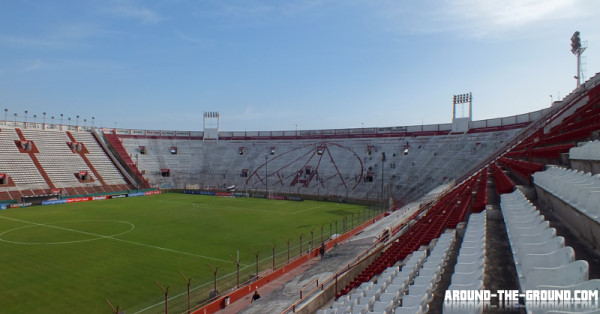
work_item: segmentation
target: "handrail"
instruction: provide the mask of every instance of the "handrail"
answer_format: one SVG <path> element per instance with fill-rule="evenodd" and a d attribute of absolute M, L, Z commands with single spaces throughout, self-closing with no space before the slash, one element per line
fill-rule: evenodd
<path fill-rule="evenodd" d="M 305 300 L 309 296 L 313 294 L 320 286 L 323 291 L 325 285 L 330 283 L 334 281 L 338 277 L 349 271 L 355 267 L 360 263 L 363 256 L 367 255 L 372 248 L 380 244 L 384 239 L 382 238 L 377 240 L 357 256 L 344 266 L 338 270 L 319 284 L 318 278 L 312 280 L 304 287 L 300 291 L 300 298 L 295 302 L 283 311 L 282 310 L 282 314 L 290 311 L 295 312 L 295 307 Z M 316 281 L 316 285 L 306 294 L 302 294 L 306 289 Z M 383 249 L 388 246 L 393 242 L 391 240 L 388 244 L 384 245 L 381 249 Z"/>
<path fill-rule="evenodd" d="M 247 288 L 247 284 L 254 283 L 258 280 L 262 280 L 276 272 L 277 272 L 291 264 L 298 262 L 303 259 L 307 259 L 306 261 L 317 255 L 319 248 L 315 247 L 310 249 L 308 253 L 304 253 L 294 256 L 289 262 L 284 262 L 278 265 L 273 269 L 264 270 L 259 276 L 260 277 L 253 278 L 243 283 L 240 283 L 239 287 L 233 287 L 226 292 L 212 298 L 206 300 L 194 306 L 190 311 L 195 312 L 202 311 L 203 308 L 209 306 L 213 303 L 230 295 L 238 290 Z M 371 217 L 360 224 L 349 230 L 338 237 L 327 241 L 326 243 L 339 243 L 341 237 L 343 242 L 345 241 L 368 226 L 373 223 L 373 220 L 378 220 L 383 217 L 383 214 L 378 214 L 377 216 Z"/>
<path fill-rule="evenodd" d="M 209 304 L 231 293 L 256 281 L 256 280 L 265 276 L 299 260 L 299 259 L 306 258 L 308 253 L 309 256 L 317 249 L 311 249 L 309 253 L 304 252 L 300 254 L 294 256 L 290 258 L 289 262 L 287 261 L 282 262 L 274 268 L 270 268 L 262 270 L 258 277 L 252 278 L 240 283 L 239 286 L 235 286 L 220 294 L 211 298 L 205 300 L 195 305 L 190 311 L 196 311 Z M 259 262 L 266 260 L 271 259 L 270 255 L 269 257 L 264 259 Z M 277 254 L 285 253 L 286 252 L 281 252 Z M 183 313 L 187 313 L 187 309 L 186 311 Z"/>
<path fill-rule="evenodd" d="M 472 174 L 490 163 L 490 162 L 503 155 L 513 146 L 527 139 L 542 127 L 550 123 L 560 116 L 566 111 L 572 107 L 588 94 L 582 91 L 578 96 L 570 96 L 574 98 L 565 103 L 565 101 L 559 105 L 550 108 L 546 114 L 532 123 L 517 135 L 507 142 L 499 149 L 494 153 L 464 173 L 457 181 L 462 181 Z"/>
<path fill-rule="evenodd" d="M 362 128 L 327 129 L 307 130 L 236 131 L 219 131 L 219 138 L 234 139 L 257 139 L 280 138 L 297 139 L 306 138 L 351 137 L 357 136 L 362 137 L 374 137 L 403 136 L 418 133 L 431 133 L 432 135 L 449 134 L 452 130 L 452 122 L 433 124 Z M 153 136 L 169 138 L 188 138 L 201 139 L 204 135 L 204 131 L 186 131 L 164 130 L 128 129 L 105 127 L 99 127 L 104 132 L 114 133 L 123 136 L 137 136 L 146 137 Z M 514 115 L 481 120 L 472 121 L 470 122 L 476 126 L 472 129 L 503 128 L 532 122 L 530 116 L 544 110 L 545 109 Z M 499 125 L 487 127 L 489 121 L 499 121 Z M 521 117 L 527 118 L 526 122 L 516 122 L 522 121 Z"/>
<path fill-rule="evenodd" d="M 100 146 L 104 152 L 123 176 L 130 184 L 134 185 L 136 181 L 135 181 L 121 164 L 116 157 L 110 150 L 107 143 L 105 142 L 103 137 L 99 134 L 96 129 L 92 129 L 92 135 L 96 141 Z"/>
<path fill-rule="evenodd" d="M 411 216 L 418 220 L 419 215 L 431 209 L 435 204 L 441 200 L 448 194 L 462 186 L 465 181 L 464 179 L 457 184 L 440 193 L 437 197 L 433 197 L 433 201 L 423 208 L 420 208 L 416 213 Z M 296 306 L 303 302 L 306 298 L 314 293 L 319 286 L 318 284 L 305 295 L 302 292 L 315 282 L 319 281 L 314 280 L 301 289 L 300 299 L 295 302 L 283 311 L 282 314 L 288 313 L 290 311 L 295 312 Z M 351 263 L 348 264 L 337 271 L 320 284 L 321 290 L 324 290 L 324 286 L 341 275 L 354 268 L 360 262 L 356 262 L 354 265 L 350 266 Z M 379 249 L 383 250 L 392 244 L 399 237 L 402 230 L 407 226 L 411 219 L 409 219 L 406 223 L 398 225 L 394 229 L 400 227 L 396 233 L 391 235 L 391 237 L 387 244 Z M 375 243 L 364 251 L 358 256 L 354 258 L 351 262 L 356 260 L 357 258 L 365 255 L 367 251 L 371 249 L 372 246 L 378 244 L 379 239 Z"/>
<path fill-rule="evenodd" d="M 347 262 L 346 268 L 348 269 L 349 265 L 354 263 L 355 265 L 359 262 L 355 262 L 365 255 L 374 247 L 380 244 L 384 241 L 388 241 L 384 238 L 378 238 L 377 240 L 368 247 L 365 250 L 355 257 L 348 263 Z M 313 282 L 316 282 L 316 285 L 317 289 L 319 285 L 318 282 L 318 278 L 316 278 L 307 283 L 300 291 L 300 295 L 302 300 L 303 291 L 309 287 Z M 322 283 L 326 282 L 330 279 L 334 277 L 334 275 L 332 275 L 326 279 Z M 389 241 L 389 243 L 383 246 L 385 247 L 389 246 L 392 241 Z M 340 271 L 338 269 L 338 271 L 336 273 Z"/>
<path fill-rule="evenodd" d="M 385 238 L 381 238 L 376 241 L 349 262 L 319 284 L 318 278 L 314 279 L 305 285 L 300 291 L 300 298 L 281 313 L 284 314 L 290 312 L 290 311 L 295 312 L 295 308 L 304 301 L 320 287 L 323 291 L 326 284 L 329 284 L 342 275 L 357 266 L 372 248 L 380 244 Z M 404 223 L 402 223 L 390 229 L 394 233 L 390 234 L 390 238 L 384 246 L 378 249 L 378 251 L 382 251 L 391 245 L 404 233 L 400 232 L 407 226 L 412 219 L 417 219 L 420 214 L 427 211 L 445 195 L 456 188 L 458 186 L 455 186 L 441 193 L 430 203 L 416 212 Z M 317 283 L 308 293 L 304 293 L 313 283 Z"/>

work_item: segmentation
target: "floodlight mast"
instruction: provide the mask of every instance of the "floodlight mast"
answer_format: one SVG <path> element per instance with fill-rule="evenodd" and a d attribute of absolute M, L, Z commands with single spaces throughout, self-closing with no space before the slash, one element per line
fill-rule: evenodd
<path fill-rule="evenodd" d="M 577 60 L 577 73 L 574 77 L 576 80 L 576 85 L 577 89 L 580 86 L 582 77 L 581 72 L 581 54 L 585 51 L 587 47 L 583 47 L 581 44 L 580 33 L 581 32 L 577 31 L 572 35 L 571 40 L 571 48 L 572 46 L 571 52 L 576 56 Z"/>

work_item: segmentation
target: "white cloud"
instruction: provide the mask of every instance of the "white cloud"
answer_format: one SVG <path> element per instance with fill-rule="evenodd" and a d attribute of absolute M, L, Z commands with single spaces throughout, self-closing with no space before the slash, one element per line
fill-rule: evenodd
<path fill-rule="evenodd" d="M 195 13 L 199 16 L 223 16 L 231 18 L 241 19 L 258 20 L 258 22 L 264 23 L 282 17 L 295 16 L 320 12 L 325 9 L 330 8 L 334 8 L 339 4 L 351 3 L 351 0 L 306 0 L 284 1 L 245 0 L 240 1 L 236 0 L 228 1 L 223 1 L 219 0 L 210 2 L 212 5 L 210 10 L 205 9 Z"/>
<path fill-rule="evenodd" d="M 215 42 L 211 39 L 208 39 L 192 36 L 188 34 L 178 30 L 177 29 L 174 33 L 177 38 L 181 40 L 195 44 L 206 47 L 209 47 L 214 46 Z"/>
<path fill-rule="evenodd" d="M 272 12 L 275 8 L 272 6 L 259 3 L 249 3 L 237 4 L 231 3 L 223 6 L 222 11 L 228 15 L 239 16 L 247 16 L 264 15 Z"/>
<path fill-rule="evenodd" d="M 463 0 L 459 1 L 446 1 L 445 5 L 449 20 L 463 21 L 482 27 L 482 31 L 501 31 L 515 29 L 541 21 L 548 20 L 569 18 L 575 8 L 575 1 L 567 0 L 514 0 L 492 1 Z"/>
<path fill-rule="evenodd" d="M 97 24 L 88 23 L 72 22 L 70 23 L 66 23 L 54 25 L 52 27 L 49 31 L 49 37 L 57 40 L 66 41 L 78 41 L 102 35 L 106 35 L 111 33 Z"/>
<path fill-rule="evenodd" d="M 159 14 L 149 8 L 131 3 L 121 3 L 111 9 L 110 8 L 110 12 L 115 15 L 120 17 L 134 19 L 139 21 L 144 24 L 156 24 L 164 20 Z"/>
<path fill-rule="evenodd" d="M 52 48 L 56 49 L 69 48 L 78 45 L 91 38 L 113 36 L 118 33 L 116 32 L 107 30 L 95 24 L 85 23 L 64 23 L 49 26 L 39 33 L 34 36 L 28 35 L 6 35 L 0 34 L 0 45 L 5 45 L 12 48 L 19 46 L 24 47 L 47 48 Z"/>
<path fill-rule="evenodd" d="M 592 0 L 459 0 L 421 1 L 417 6 L 403 3 L 399 5 L 397 1 L 390 0 L 378 5 L 379 14 L 384 17 L 392 30 L 413 33 L 459 33 L 468 37 L 496 37 L 520 32 L 526 27 L 544 27 L 556 25 L 557 22 L 570 20 L 577 21 L 592 17 L 593 12 L 600 10 L 600 2 Z"/>
<path fill-rule="evenodd" d="M 65 43 L 61 41 L 52 39 L 45 38 L 41 38 L 18 36 L 20 37 L 0 34 L 0 45 L 4 45 L 6 46 L 13 47 L 16 45 L 22 46 L 43 47 L 54 47 L 63 46 Z"/>
<path fill-rule="evenodd" d="M 39 60 L 36 60 L 27 66 L 21 71 L 23 72 L 29 72 L 34 71 L 40 69 L 43 65 L 42 61 L 38 59 Z"/>

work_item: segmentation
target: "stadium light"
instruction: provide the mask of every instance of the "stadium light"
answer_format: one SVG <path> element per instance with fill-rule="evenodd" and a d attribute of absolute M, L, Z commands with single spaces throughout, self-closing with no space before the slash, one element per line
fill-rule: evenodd
<path fill-rule="evenodd" d="M 165 314 L 168 314 L 168 292 L 169 288 L 168 285 L 166 289 L 156 281 L 155 282 L 160 288 L 163 292 L 165 297 Z"/>
<path fill-rule="evenodd" d="M 3 120 L 7 121 L 8 109 L 6 108 L 4 109 L 5 113 L 5 119 Z"/>
<path fill-rule="evenodd" d="M 577 31 L 572 35 L 571 40 L 571 51 L 577 58 L 577 75 L 573 77 L 576 79 L 577 83 L 576 87 L 578 88 L 580 86 L 581 82 L 582 75 L 581 74 L 581 54 L 585 51 L 587 47 L 582 46 L 580 37 L 580 33 L 581 32 Z"/>
<path fill-rule="evenodd" d="M 187 286 L 187 306 L 188 308 L 187 313 L 190 314 L 191 312 L 190 292 L 190 287 L 192 278 L 190 277 L 189 279 L 185 276 L 183 272 L 180 272 L 181 275 L 186 282 Z"/>
<path fill-rule="evenodd" d="M 572 35 L 571 40 L 571 52 L 574 54 L 576 54 L 577 50 L 581 48 L 581 44 L 580 33 L 581 32 L 577 31 Z"/>

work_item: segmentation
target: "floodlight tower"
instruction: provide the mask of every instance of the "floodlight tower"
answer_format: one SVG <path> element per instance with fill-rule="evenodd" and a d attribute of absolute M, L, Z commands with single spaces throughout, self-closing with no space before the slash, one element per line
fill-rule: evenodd
<path fill-rule="evenodd" d="M 472 120 L 472 93 L 469 92 L 464 94 L 454 95 L 453 98 L 453 107 L 452 128 L 452 132 L 459 132 L 463 133 L 468 131 L 470 127 L 470 124 Z M 457 117 L 456 110 L 456 104 L 463 104 L 462 117 Z M 464 104 L 468 104 L 469 108 L 468 109 L 468 116 L 465 116 L 464 109 Z"/>
<path fill-rule="evenodd" d="M 579 87 L 581 83 L 582 76 L 581 67 L 581 54 L 585 51 L 587 47 L 581 45 L 580 33 L 581 32 L 577 31 L 572 35 L 571 40 L 571 47 L 572 47 L 571 51 L 577 58 L 577 72 L 576 76 L 574 76 L 577 82 L 576 87 Z"/>
<path fill-rule="evenodd" d="M 203 139 L 205 140 L 209 139 L 210 140 L 218 140 L 218 136 L 220 124 L 220 116 L 219 112 L 204 112 L 204 134 Z"/>

